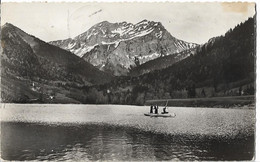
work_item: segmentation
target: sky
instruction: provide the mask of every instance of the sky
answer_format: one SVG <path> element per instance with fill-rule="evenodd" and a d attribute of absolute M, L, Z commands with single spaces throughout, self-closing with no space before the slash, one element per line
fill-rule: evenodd
<path fill-rule="evenodd" d="M 219 2 L 211 3 L 187 3 L 168 2 L 166 3 L 110 3 L 89 3 L 55 3 L 51 2 L 20 3 L 9 3 L 5 2 L 1 4 L 1 26 L 8 22 L 18 27 L 28 33 L 48 42 L 48 41 L 59 40 L 68 38 L 72 38 L 86 31 L 91 27 L 96 24 L 103 21 L 108 21 L 112 23 L 121 22 L 125 21 L 134 24 L 146 19 L 152 21 L 161 22 L 164 27 L 175 37 L 184 41 L 202 44 L 206 42 L 213 37 L 222 35 L 231 28 L 233 28 L 238 24 L 247 20 L 247 19 L 255 14 L 255 3 L 234 3 L 236 2 L 224 3 Z"/>

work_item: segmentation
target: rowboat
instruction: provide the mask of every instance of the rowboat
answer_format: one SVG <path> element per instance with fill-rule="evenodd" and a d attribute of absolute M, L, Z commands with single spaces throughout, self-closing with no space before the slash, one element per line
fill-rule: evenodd
<path fill-rule="evenodd" d="M 144 113 L 145 116 L 156 117 L 174 117 L 177 115 L 173 114 L 160 114 L 148 113 Z"/>
<path fill-rule="evenodd" d="M 145 113 L 144 114 L 145 116 L 156 117 L 174 117 L 177 115 L 173 113 L 171 114 L 170 114 L 167 112 L 164 111 L 166 110 L 168 103 L 168 99 L 165 106 L 163 109 L 164 112 L 160 113 L 161 114 L 157 113 L 152 113 L 151 112 L 154 112 L 152 110 L 152 106 L 151 108 L 150 113 Z M 158 105 L 157 107 L 157 112 L 158 112 Z"/>

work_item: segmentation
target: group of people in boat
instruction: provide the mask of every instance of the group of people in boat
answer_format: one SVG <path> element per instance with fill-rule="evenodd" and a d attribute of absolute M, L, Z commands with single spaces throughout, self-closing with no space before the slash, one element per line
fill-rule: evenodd
<path fill-rule="evenodd" d="M 151 105 L 150 108 L 150 113 L 152 114 L 155 113 L 153 114 L 158 114 L 159 109 L 158 105 Z M 164 110 L 160 113 L 163 114 L 168 114 L 167 108 L 166 106 L 162 109 Z"/>

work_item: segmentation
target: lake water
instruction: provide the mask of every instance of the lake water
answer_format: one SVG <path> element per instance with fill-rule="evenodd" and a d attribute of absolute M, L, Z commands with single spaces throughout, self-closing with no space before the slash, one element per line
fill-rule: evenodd
<path fill-rule="evenodd" d="M 101 105 L 42 105 L 36 104 L 30 105 L 6 104 L 1 107 L 1 157 L 6 160 L 104 160 L 211 160 L 253 160 L 254 149 L 255 109 L 232 109 L 210 108 L 190 108 L 170 107 L 169 111 L 177 116 L 173 118 L 155 118 L 142 115 L 149 111 L 149 107 L 143 106 Z"/>

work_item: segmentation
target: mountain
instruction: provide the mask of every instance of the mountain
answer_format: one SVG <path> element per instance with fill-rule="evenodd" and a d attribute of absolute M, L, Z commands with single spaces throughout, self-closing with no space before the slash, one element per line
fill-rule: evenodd
<path fill-rule="evenodd" d="M 51 44 L 67 50 L 81 57 L 88 62 L 97 67 L 101 70 L 106 71 L 118 76 L 125 75 L 129 72 L 129 69 L 159 57 L 168 55 L 178 53 L 197 46 L 197 44 L 186 42 L 173 37 L 164 27 L 160 22 L 156 22 L 145 20 L 135 24 L 125 22 L 117 23 L 110 23 L 106 21 L 96 24 L 88 30 L 72 39 L 71 38 L 64 40 L 52 41 Z"/>
<path fill-rule="evenodd" d="M 33 36 L 28 34 L 11 24 L 7 23 L 1 28 L 1 41 L 2 49 L 1 62 L 2 100 L 8 102 L 19 102 L 17 98 L 24 98 L 36 97 L 33 95 L 42 93 L 43 90 L 39 90 L 41 87 L 45 87 L 44 93 L 54 89 L 59 90 L 59 85 L 63 85 L 64 87 L 69 88 L 74 85 L 86 85 L 101 84 L 110 81 L 114 76 L 101 71 L 77 56 L 67 51 L 55 46 L 49 44 Z M 38 90 L 34 89 L 37 84 L 38 86 Z"/>
<path fill-rule="evenodd" d="M 250 18 L 245 22 L 238 25 L 233 29 L 230 29 L 225 35 L 213 38 L 203 45 L 196 48 L 193 54 L 180 61 L 175 63 L 164 69 L 155 70 L 151 72 L 142 75 L 121 77 L 108 84 L 101 86 L 110 90 L 109 96 L 107 101 L 106 95 L 102 97 L 104 101 L 95 100 L 95 94 L 100 94 L 100 86 L 87 87 L 85 90 L 88 92 L 92 92 L 91 96 L 85 96 L 87 97 L 86 101 L 95 103 L 104 102 L 123 104 L 143 104 L 147 100 L 178 98 L 210 97 L 217 96 L 228 96 L 251 95 L 255 95 L 256 71 L 256 27 L 255 23 L 256 17 Z"/>

